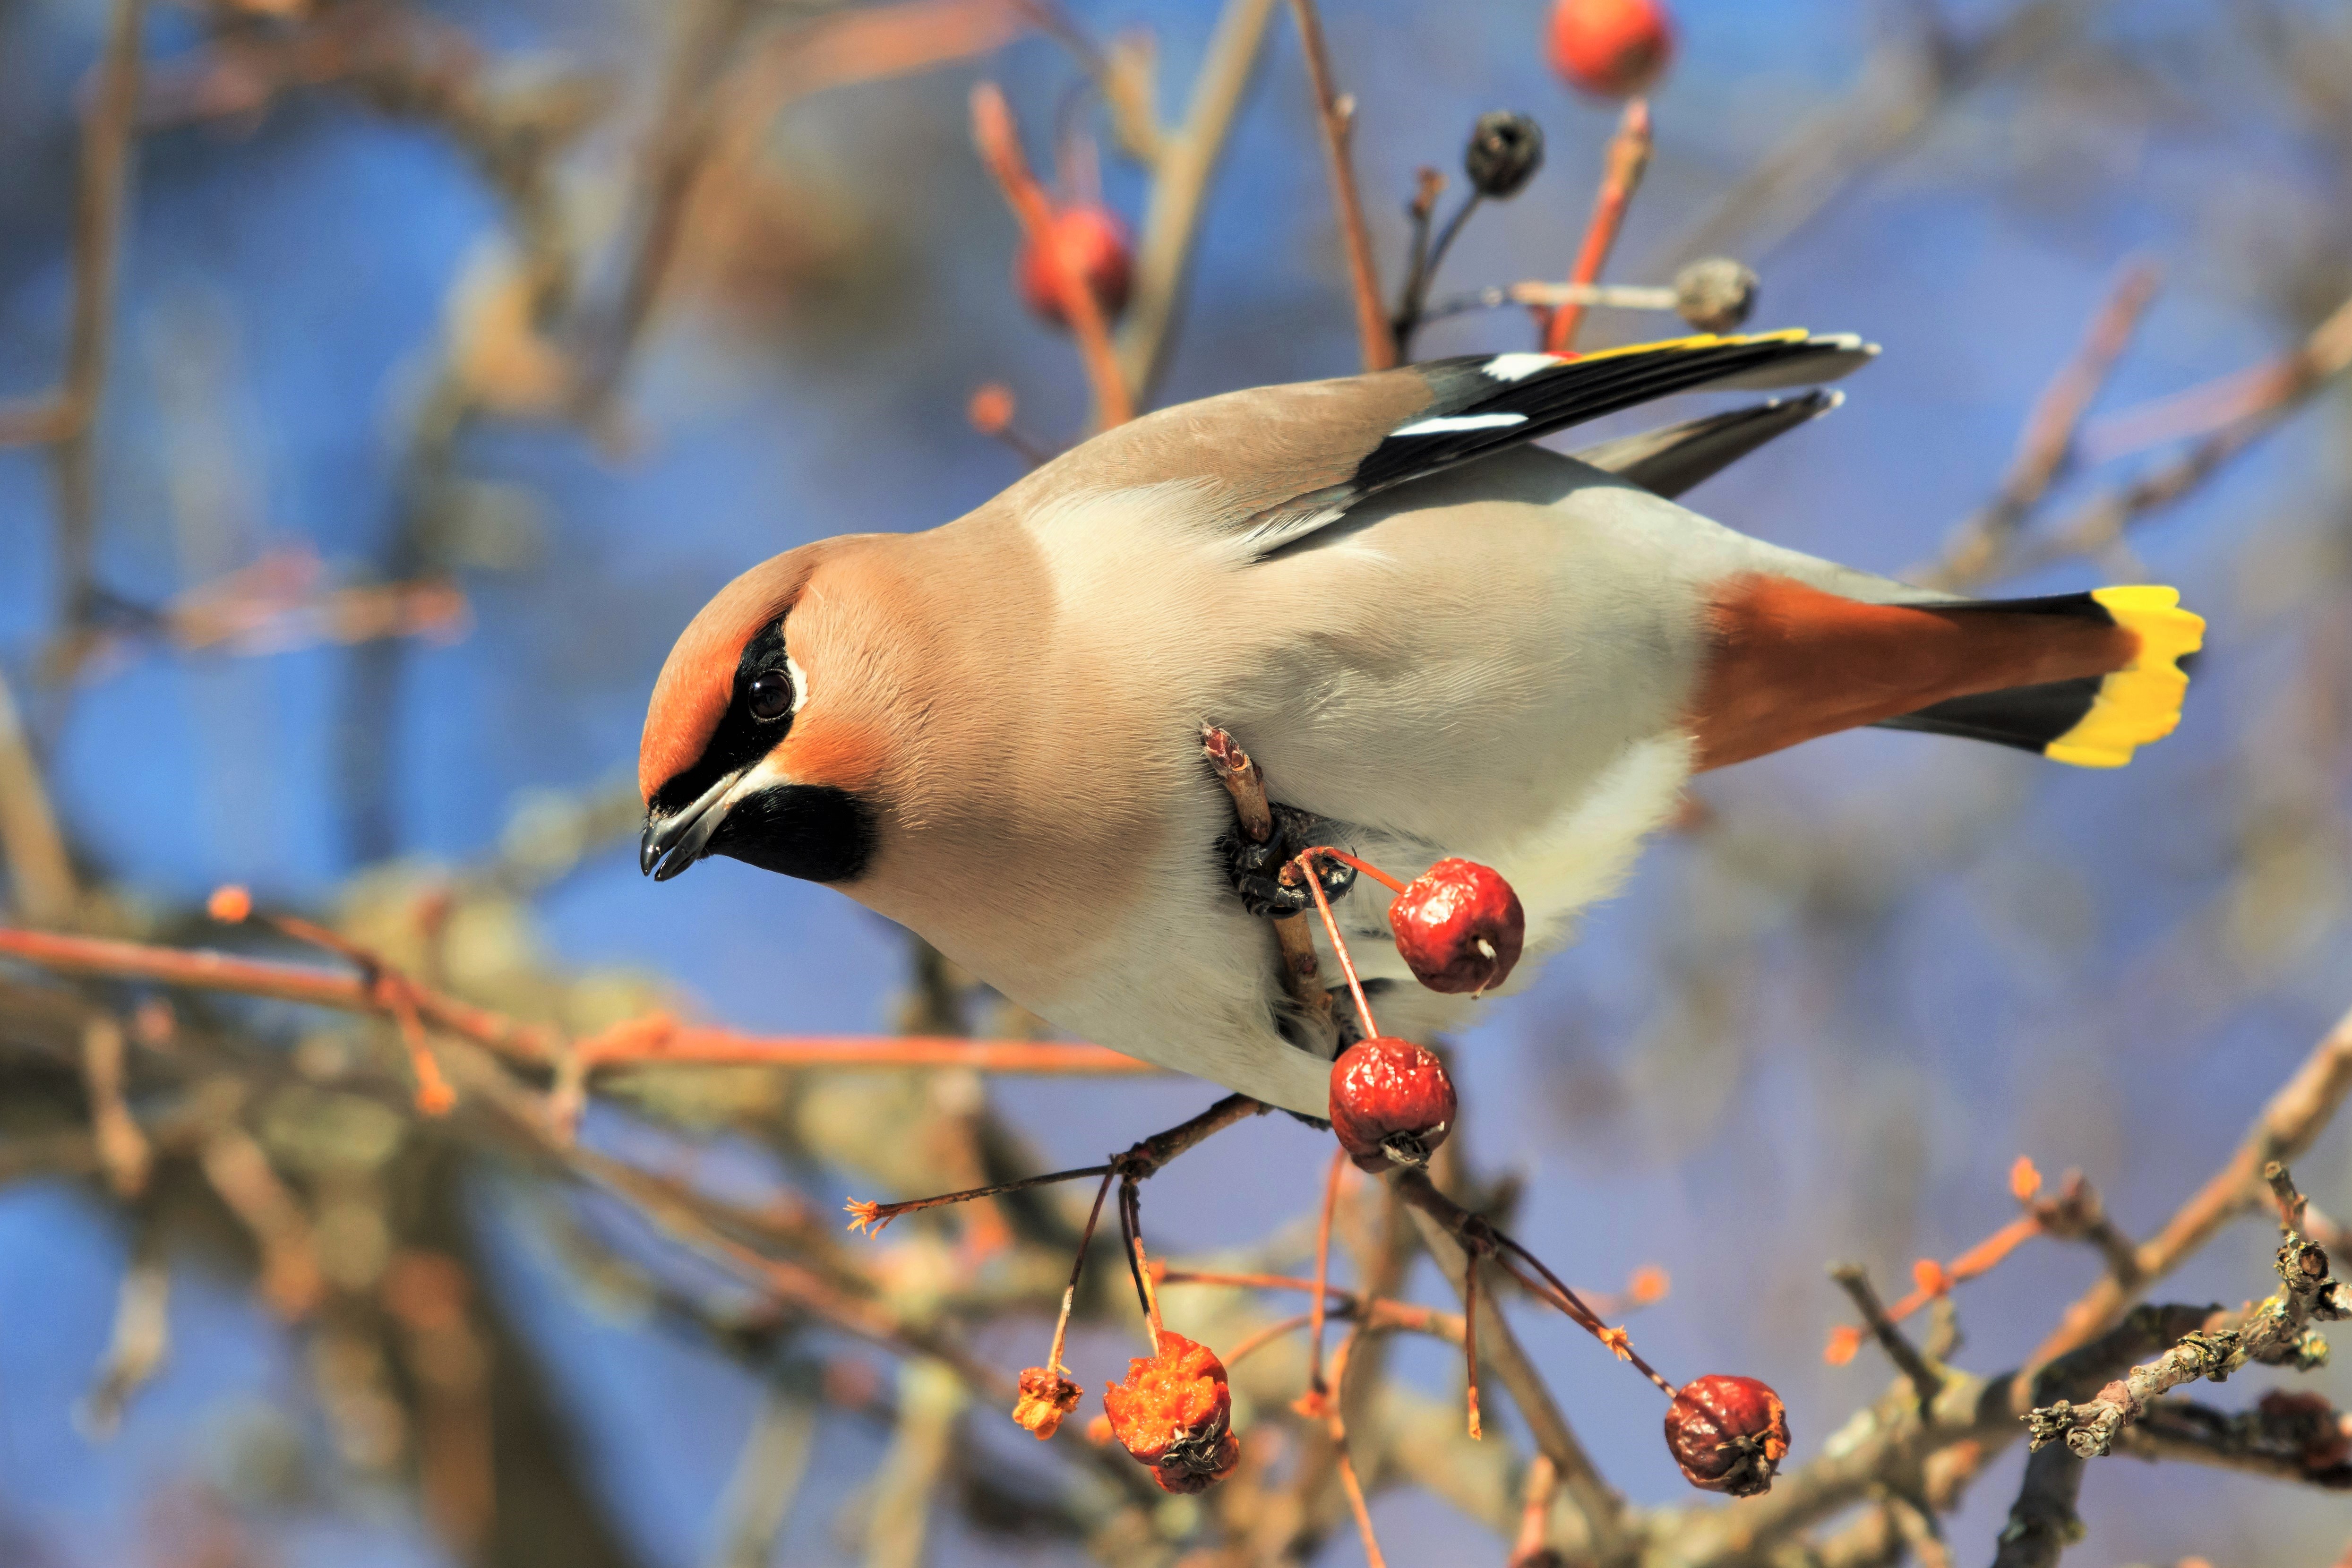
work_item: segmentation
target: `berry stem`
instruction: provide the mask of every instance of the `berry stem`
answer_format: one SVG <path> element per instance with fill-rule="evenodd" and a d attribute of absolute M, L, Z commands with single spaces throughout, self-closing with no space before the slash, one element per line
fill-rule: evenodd
<path fill-rule="evenodd" d="M 906 1214 L 1089 1176 L 1102 1176 L 1106 1181 L 1120 1168 L 1116 1161 L 1106 1164 L 1055 1172 L 990 1186 L 889 1203 L 852 1200 L 845 1206 L 853 1217 L 850 1228 L 876 1235 L 892 1220 Z"/>
<path fill-rule="evenodd" d="M 1482 1440 L 1478 1385 L 1478 1364 L 1475 1340 L 1479 1259 L 1475 1251 L 1465 1251 L 1465 1270 L 1463 1293 L 1467 1423 L 1467 1434 L 1472 1440 Z"/>
<path fill-rule="evenodd" d="M 1348 1156 L 1344 1148 L 1336 1148 L 1328 1169 L 1318 1221 L 1314 1280 L 1310 1307 L 1308 1388 L 1318 1394 L 1323 1393 L 1322 1351 L 1328 1286 L 1328 1266 L 1331 1234 L 1340 1181 Z"/>
<path fill-rule="evenodd" d="M 1131 1272 L 1145 1313 L 1154 1357 L 1160 1357 L 1164 1329 L 1140 1227 L 1139 1209 L 1139 1186 L 1136 1177 L 1129 1176 L 1122 1179 L 1120 1186 L 1120 1214 L 1123 1236 L 1128 1247 Z"/>
<path fill-rule="evenodd" d="M 1379 1032 L 1347 946 L 1339 929 L 1328 900 L 1313 870 L 1312 858 L 1316 853 L 1333 852 L 1308 850 L 1286 864 L 1286 874 L 1290 868 L 1299 869 L 1334 948 L 1360 1018 L 1365 1039 L 1378 1038 Z"/>
<path fill-rule="evenodd" d="M 1363 1491 L 1349 1455 L 1339 1391 L 1355 1342 L 1363 1330 L 1360 1319 L 1332 1357 L 1332 1394 L 1322 1402 L 1328 1434 L 1334 1447 L 1337 1469 L 1366 1553 L 1368 1568 L 1385 1568 L 1385 1561 L 1375 1534 Z"/>
<path fill-rule="evenodd" d="M 1394 893 L 1404 893 L 1407 884 L 1378 867 L 1356 856 L 1330 846 L 1314 846 L 1303 852 L 1299 859 L 1318 855 L 1325 856 L 1345 864 L 1376 880 Z"/>
<path fill-rule="evenodd" d="M 1062 1357 L 1065 1347 L 1067 1329 L 1073 1313 L 1076 1291 L 1080 1281 L 1086 1259 L 1111 1185 L 1113 1173 L 1106 1168 L 1076 1249 L 1069 1280 L 1062 1300 L 1046 1365 L 1049 1376 L 1059 1376 L 1063 1370 Z"/>

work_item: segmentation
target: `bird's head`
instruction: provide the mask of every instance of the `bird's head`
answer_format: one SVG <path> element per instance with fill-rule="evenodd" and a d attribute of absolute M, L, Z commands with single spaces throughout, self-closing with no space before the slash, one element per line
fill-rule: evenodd
<path fill-rule="evenodd" d="M 639 859 L 643 872 L 666 881 L 707 854 L 724 854 L 782 873 L 824 883 L 852 883 L 866 870 L 877 846 L 879 789 L 890 747 L 886 683 L 877 659 L 888 647 L 888 583 L 861 539 L 839 539 L 797 549 L 756 566 L 728 585 L 697 615 L 676 643 L 656 683 L 641 738 L 639 782 L 647 814 Z"/>

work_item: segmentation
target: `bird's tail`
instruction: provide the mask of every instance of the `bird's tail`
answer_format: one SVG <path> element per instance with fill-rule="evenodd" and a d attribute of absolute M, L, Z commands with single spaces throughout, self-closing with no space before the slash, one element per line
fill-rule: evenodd
<path fill-rule="evenodd" d="M 2137 746 L 2166 737 L 2177 727 L 2189 678 L 2180 662 L 2201 647 L 2202 618 L 2179 608 L 2177 591 L 2160 586 L 2128 586 L 2038 599 L 1937 606 L 1937 610 L 2074 617 L 2100 621 L 2131 635 L 2129 661 L 2099 674 L 1953 697 L 1880 723 L 1885 727 L 1979 739 L 2034 751 L 2059 762 L 2083 767 L 2115 768 L 2129 763 Z"/>

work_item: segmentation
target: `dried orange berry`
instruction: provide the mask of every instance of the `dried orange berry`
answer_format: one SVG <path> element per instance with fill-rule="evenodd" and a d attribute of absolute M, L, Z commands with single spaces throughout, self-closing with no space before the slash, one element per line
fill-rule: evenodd
<path fill-rule="evenodd" d="M 1441 1060 L 1433 1053 L 1412 1041 L 1378 1036 L 1351 1046 L 1332 1063 L 1328 1114 L 1335 1134 L 1359 1167 L 1377 1175 L 1394 1165 L 1421 1166 L 1445 1138 L 1457 1110 L 1455 1092 Z"/>
<path fill-rule="evenodd" d="M 1693 1381 L 1675 1395 L 1664 1424 L 1669 1448 L 1685 1478 L 1696 1487 L 1742 1498 L 1765 1492 L 1790 1443 L 1782 1401 L 1770 1387 L 1757 1379 L 1713 1374 Z"/>
<path fill-rule="evenodd" d="M 1507 880 L 1492 868 L 1456 857 L 1438 862 L 1406 887 L 1392 903 L 1388 915 L 1397 947 L 1418 979 L 1426 987 L 1444 993 L 1478 994 L 1504 983 L 1520 956 L 1525 940 L 1525 915 L 1519 901 Z"/>
<path fill-rule="evenodd" d="M 1080 1386 L 1046 1366 L 1024 1369 L 1018 1381 L 1019 1397 L 1012 1414 L 1013 1420 L 1042 1441 L 1053 1437 L 1064 1417 L 1075 1411 L 1083 1397 Z"/>
<path fill-rule="evenodd" d="M 1106 1386 L 1104 1403 L 1113 1434 L 1134 1459 L 1154 1468 L 1155 1478 L 1165 1490 L 1177 1492 L 1198 1492 L 1230 1472 L 1238 1459 L 1238 1443 L 1230 1431 L 1231 1395 L 1223 1365 L 1209 1349 L 1178 1334 L 1162 1332 L 1155 1356 L 1132 1359 L 1127 1379 Z"/>

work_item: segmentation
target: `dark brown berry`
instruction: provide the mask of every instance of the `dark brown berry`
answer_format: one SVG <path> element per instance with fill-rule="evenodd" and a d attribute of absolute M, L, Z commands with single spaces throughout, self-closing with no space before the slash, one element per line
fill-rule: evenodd
<path fill-rule="evenodd" d="M 1097 205 L 1077 205 L 1055 213 L 1049 234 L 1051 243 L 1090 291 L 1106 321 L 1119 316 L 1128 302 L 1132 278 L 1132 250 L 1127 229 L 1115 214 Z M 1024 306 L 1039 318 L 1058 326 L 1069 327 L 1047 246 L 1033 242 L 1024 246 L 1016 266 L 1016 282 Z"/>
<path fill-rule="evenodd" d="M 1456 1115 L 1456 1095 L 1442 1061 L 1434 1053 L 1409 1040 L 1378 1036 L 1352 1045 L 1334 1061 L 1330 1080 L 1329 1116 L 1335 1134 L 1360 1168 L 1376 1174 L 1398 1165 L 1421 1166 L 1444 1140 Z"/>
<path fill-rule="evenodd" d="M 1525 915 L 1512 886 L 1493 868 L 1455 857 L 1438 862 L 1406 887 L 1391 904 L 1389 922 L 1400 952 L 1418 979 L 1432 989 L 1454 994 L 1478 994 L 1506 981 L 1522 953 L 1525 936 Z"/>
<path fill-rule="evenodd" d="M 1545 147 L 1540 126 L 1529 116 L 1517 112 L 1496 111 L 1482 115 L 1475 123 L 1465 154 L 1465 172 L 1470 183 L 1482 196 L 1505 201 L 1517 194 L 1540 168 Z"/>
<path fill-rule="evenodd" d="M 1648 90 L 1670 63 L 1674 44 L 1673 26 L 1660 0 L 1557 0 L 1549 24 L 1549 58 L 1553 68 L 1574 87 L 1602 97 L 1627 97 Z"/>
<path fill-rule="evenodd" d="M 1779 1464 L 1790 1449 L 1790 1438 L 1783 1404 L 1772 1388 L 1757 1379 L 1726 1375 L 1710 1375 L 1689 1383 L 1674 1396 L 1664 1423 L 1667 1444 L 1686 1479 L 1696 1487 L 1740 1498 L 1767 1492 Z"/>

